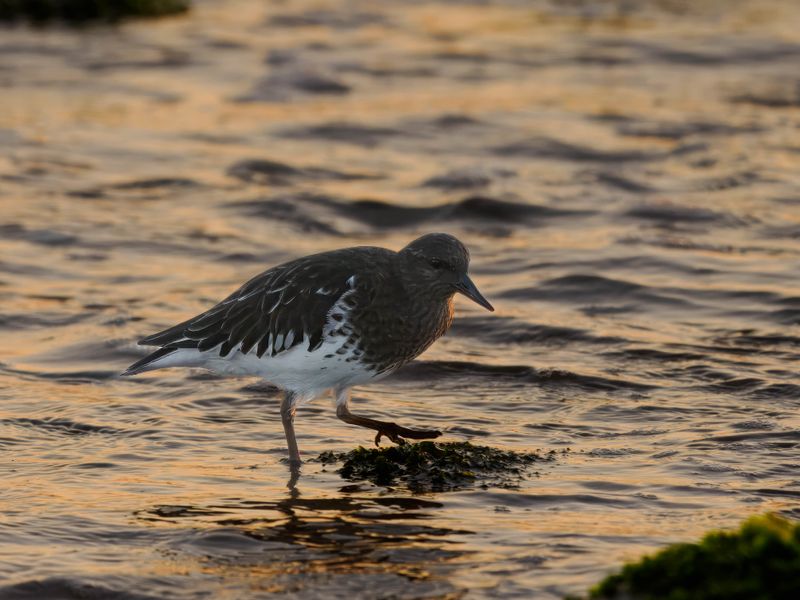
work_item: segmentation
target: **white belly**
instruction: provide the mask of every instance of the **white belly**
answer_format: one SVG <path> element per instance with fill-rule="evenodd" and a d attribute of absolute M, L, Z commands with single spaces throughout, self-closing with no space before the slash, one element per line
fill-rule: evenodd
<path fill-rule="evenodd" d="M 379 379 L 385 374 L 378 375 L 355 359 L 351 353 L 337 354 L 343 338 L 327 338 L 320 347 L 312 352 L 307 351 L 307 343 L 302 343 L 273 357 L 266 354 L 259 359 L 254 352 L 245 355 L 235 349 L 225 357 L 220 357 L 218 348 L 203 352 L 192 349 L 181 349 L 153 363 L 153 368 L 165 368 L 177 366 L 194 366 L 206 368 L 221 375 L 232 376 L 259 376 L 282 389 L 291 391 L 298 395 L 300 400 L 309 400 L 331 388 L 355 386 Z"/>

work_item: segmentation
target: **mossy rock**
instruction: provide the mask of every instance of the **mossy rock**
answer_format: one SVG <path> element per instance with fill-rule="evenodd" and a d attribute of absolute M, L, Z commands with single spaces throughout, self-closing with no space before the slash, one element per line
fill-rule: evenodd
<path fill-rule="evenodd" d="M 156 17 L 181 13 L 189 10 L 190 0 L 0 0 L 0 21 L 26 20 L 38 23 L 56 20 L 75 23 L 91 21 L 117 21 L 126 17 Z"/>
<path fill-rule="evenodd" d="M 792 600 L 800 598 L 800 525 L 774 515 L 750 518 L 736 532 L 711 532 L 698 543 L 688 543 L 672 545 L 657 553 L 625 566 L 619 573 L 611 575 L 590 591 L 589 597 L 593 599 L 668 600 Z"/>
<path fill-rule="evenodd" d="M 349 452 L 339 453 L 330 451 L 321 453 L 318 459 L 324 464 L 344 463 L 337 471 L 344 478 L 352 481 L 367 480 L 382 486 L 390 486 L 402 483 L 414 491 L 439 491 L 456 489 L 477 484 L 487 487 L 514 487 L 530 472 L 535 463 L 555 460 L 557 452 L 514 452 L 462 442 L 441 443 L 422 442 L 414 444 L 370 449 L 360 447 Z"/>

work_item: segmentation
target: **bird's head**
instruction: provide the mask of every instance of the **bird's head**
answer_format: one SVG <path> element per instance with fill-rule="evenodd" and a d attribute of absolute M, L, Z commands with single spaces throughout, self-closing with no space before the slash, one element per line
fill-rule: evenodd
<path fill-rule="evenodd" d="M 457 239 L 449 234 L 433 233 L 422 236 L 413 241 L 400 251 L 401 256 L 405 256 L 412 266 L 422 285 L 429 286 L 430 291 L 448 297 L 457 292 L 461 293 L 489 311 L 495 310 L 479 291 L 468 275 L 469 253 L 465 246 Z"/>

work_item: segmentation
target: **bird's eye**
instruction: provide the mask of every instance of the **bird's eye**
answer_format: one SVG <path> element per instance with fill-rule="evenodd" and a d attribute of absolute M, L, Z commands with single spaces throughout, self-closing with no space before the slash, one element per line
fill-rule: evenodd
<path fill-rule="evenodd" d="M 441 269 L 445 267 L 444 262 L 437 258 L 434 258 L 430 259 L 429 264 L 435 269 Z"/>

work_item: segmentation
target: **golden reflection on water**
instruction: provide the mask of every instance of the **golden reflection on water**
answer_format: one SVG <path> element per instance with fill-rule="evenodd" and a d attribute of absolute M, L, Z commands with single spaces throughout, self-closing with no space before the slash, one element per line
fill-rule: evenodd
<path fill-rule="evenodd" d="M 165 597 L 382 593 L 441 598 L 579 593 L 624 559 L 770 509 L 796 515 L 797 386 L 800 127 L 795 81 L 800 9 L 790 1 L 685 4 L 646 1 L 628 12 L 613 3 L 491 5 L 385 3 L 358 10 L 337 2 L 277 4 L 235 0 L 224 3 L 199 1 L 189 17 L 84 30 L 10 28 L 0 31 L 0 141 L 7 151 L 0 156 L 0 451 L 5 452 L 0 500 L 0 578 L 12 584 L 55 577 Z M 376 416 L 443 427 L 449 437 L 514 449 L 572 448 L 571 452 L 515 488 L 420 494 L 347 481 L 312 460 L 291 492 L 275 395 L 269 387 L 175 371 L 121 381 L 115 375 L 140 355 L 135 339 L 203 310 L 265 267 L 298 255 L 359 243 L 399 248 L 420 232 L 442 229 L 456 233 L 472 248 L 474 277 L 499 312 L 489 317 L 459 299 L 455 329 L 424 356 L 427 361 L 461 361 L 437 378 L 403 378 L 356 391 L 355 407 Z M 326 397 L 300 410 L 297 427 L 304 456 L 370 443 L 360 431 L 339 423 Z M 246 158 L 373 176 L 365 179 L 303 177 L 266 185 L 239 181 L 226 170 Z M 487 175 L 487 186 L 441 189 L 422 182 L 457 170 Z M 347 84 L 348 94 L 312 94 L 291 78 L 299 73 Z M 307 26 L 278 25 L 273 20 L 291 13 L 318 19 Z M 383 203 L 384 221 L 351 204 L 366 199 Z M 519 365 L 517 374 L 485 374 L 481 367 Z M 445 207 L 415 221 L 409 207 Z M 500 201 L 487 210 L 475 197 Z"/>

